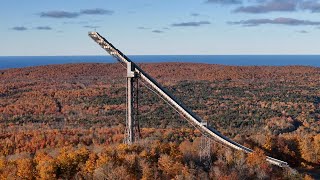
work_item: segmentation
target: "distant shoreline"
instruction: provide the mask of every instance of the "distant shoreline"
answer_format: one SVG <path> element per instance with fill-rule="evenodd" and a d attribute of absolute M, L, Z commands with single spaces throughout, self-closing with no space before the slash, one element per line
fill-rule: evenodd
<path fill-rule="evenodd" d="M 313 68 L 320 69 L 320 66 L 302 65 L 234 65 L 218 64 L 214 64 L 198 62 L 139 62 L 136 64 L 143 65 L 157 65 L 176 64 L 181 64 L 193 66 L 194 65 L 207 65 L 211 66 L 213 65 L 225 67 L 234 67 L 239 68 L 244 67 L 242 68 L 251 67 L 264 68 L 273 67 L 277 68 L 286 67 L 300 67 Z M 76 63 L 70 63 L 54 64 L 36 65 L 32 66 L 16 67 L 4 68 L 0 68 L 0 72 L 3 71 L 14 69 L 18 69 L 35 68 L 48 67 L 53 66 L 57 66 L 76 65 L 91 65 L 98 64 L 102 65 L 107 64 L 113 65 L 111 64 L 115 64 L 118 62 L 78 62 L 80 63 L 74 62 Z"/>
<path fill-rule="evenodd" d="M 305 66 L 320 67 L 320 55 L 135 55 L 129 56 L 134 62 L 141 63 L 168 63 L 172 62 L 187 63 L 194 63 L 215 64 L 237 66 Z M 26 67 L 41 66 L 57 64 L 67 64 L 74 63 L 72 64 L 85 63 L 113 63 L 117 61 L 111 57 L 112 56 L 104 56 L 0 56 L 0 69 L 21 68 Z"/>

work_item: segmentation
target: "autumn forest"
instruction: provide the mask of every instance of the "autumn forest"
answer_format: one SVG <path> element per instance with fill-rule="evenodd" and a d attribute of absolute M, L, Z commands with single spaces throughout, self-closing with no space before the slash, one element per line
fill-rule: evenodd
<path fill-rule="evenodd" d="M 172 179 L 319 179 L 320 168 L 320 68 L 301 66 L 285 66 L 281 67 L 261 66 L 231 66 L 184 63 L 154 63 L 150 64 L 141 64 L 142 68 L 191 109 L 221 133 L 241 144 L 255 150 L 253 154 L 245 154 L 228 148 L 212 140 L 211 159 L 203 160 L 199 159 L 199 149 L 202 134 L 156 95 L 140 83 L 139 90 L 141 139 L 133 145 L 123 145 L 125 126 L 126 104 L 125 69 L 119 64 L 76 64 L 54 65 L 16 69 L 0 70 L 0 179 Z M 267 155 L 288 162 L 291 168 L 282 168 L 271 165 L 264 160 Z"/>

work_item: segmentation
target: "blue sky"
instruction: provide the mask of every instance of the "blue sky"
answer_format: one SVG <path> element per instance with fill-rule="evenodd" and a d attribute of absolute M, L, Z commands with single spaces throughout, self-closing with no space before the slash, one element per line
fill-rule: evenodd
<path fill-rule="evenodd" d="M 225 54 L 320 54 L 320 1 L 316 0 L 116 0 L 11 0 L 2 2 L 0 14 L 1 19 L 0 24 L 1 31 L 0 56 L 51 55 L 101 55 L 106 54 L 87 36 L 87 32 L 95 29 L 109 40 L 124 53 L 130 55 L 159 55 L 168 54 L 173 55 L 204 54 L 208 55 Z"/>

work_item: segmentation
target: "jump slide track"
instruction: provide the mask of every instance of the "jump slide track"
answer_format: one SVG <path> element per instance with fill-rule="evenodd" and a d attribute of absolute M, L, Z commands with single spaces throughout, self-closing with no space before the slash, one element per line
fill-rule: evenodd
<path fill-rule="evenodd" d="M 97 32 L 89 32 L 89 36 L 105 50 L 111 55 L 115 58 L 121 63 L 125 65 L 129 64 L 133 67 L 133 71 L 139 75 L 139 77 L 152 87 L 159 95 L 169 103 L 187 119 L 191 123 L 202 132 L 206 134 L 225 145 L 236 150 L 239 150 L 247 153 L 251 153 L 254 151 L 250 149 L 235 142 L 224 136 L 216 130 L 207 126 L 202 119 L 195 114 L 184 105 L 180 102 L 171 94 L 164 89 L 161 85 L 145 72 L 137 65 L 133 62 L 121 52 L 117 49 L 103 37 Z M 289 167 L 288 163 L 271 157 L 267 156 L 266 160 L 270 163 L 282 167 Z"/>

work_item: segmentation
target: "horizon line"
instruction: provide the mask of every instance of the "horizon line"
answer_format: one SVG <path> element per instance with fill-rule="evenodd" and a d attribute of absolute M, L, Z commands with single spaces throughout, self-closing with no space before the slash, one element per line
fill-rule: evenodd
<path fill-rule="evenodd" d="M 126 56 L 320 56 L 320 52 L 319 54 L 184 54 L 186 55 L 182 54 L 130 54 Z M 83 56 L 107 56 L 111 57 L 111 56 L 107 54 L 105 55 L 98 54 L 96 55 L 0 55 L 0 57 L 66 57 Z"/>

